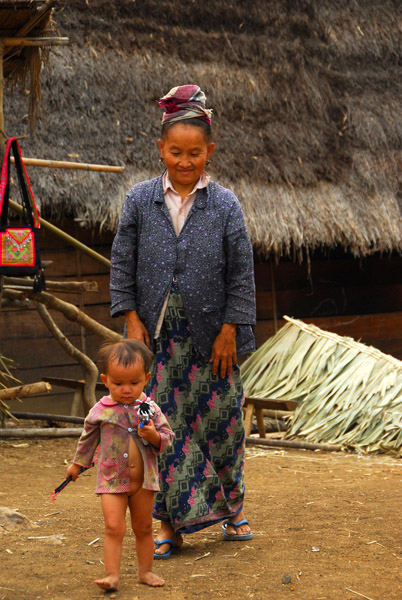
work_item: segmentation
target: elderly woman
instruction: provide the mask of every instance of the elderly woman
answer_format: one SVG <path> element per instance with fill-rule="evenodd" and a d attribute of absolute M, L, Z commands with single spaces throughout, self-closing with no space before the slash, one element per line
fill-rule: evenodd
<path fill-rule="evenodd" d="M 156 541 L 155 558 L 168 558 L 173 548 L 182 544 L 182 534 L 190 533 L 222 521 L 224 540 L 251 540 L 252 534 L 243 510 L 245 488 L 243 478 L 245 436 L 242 413 L 243 391 L 236 356 L 254 351 L 255 295 L 252 249 L 239 202 L 233 192 L 212 181 L 205 168 L 214 149 L 211 133 L 211 110 L 206 108 L 204 93 L 195 84 L 175 87 L 158 102 L 163 110 L 161 138 L 158 142 L 161 158 L 166 168 L 161 176 L 135 185 L 128 194 L 112 249 L 111 268 L 111 316 L 125 315 L 127 337 L 144 341 L 154 349 L 156 356 L 148 389 L 150 394 L 165 414 L 175 434 L 171 448 L 159 457 L 160 489 L 155 498 L 154 517 L 162 522 Z"/>

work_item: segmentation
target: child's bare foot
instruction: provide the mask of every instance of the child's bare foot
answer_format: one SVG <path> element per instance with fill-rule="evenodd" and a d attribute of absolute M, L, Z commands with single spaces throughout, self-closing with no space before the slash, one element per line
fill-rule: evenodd
<path fill-rule="evenodd" d="M 139 582 L 148 585 L 152 587 L 160 587 L 164 585 L 166 581 L 150 571 L 148 571 L 141 575 L 139 575 Z"/>
<path fill-rule="evenodd" d="M 100 588 L 105 590 L 109 592 L 116 591 L 118 588 L 119 583 L 119 579 L 112 575 L 110 575 L 100 580 L 96 580 L 95 582 Z"/>

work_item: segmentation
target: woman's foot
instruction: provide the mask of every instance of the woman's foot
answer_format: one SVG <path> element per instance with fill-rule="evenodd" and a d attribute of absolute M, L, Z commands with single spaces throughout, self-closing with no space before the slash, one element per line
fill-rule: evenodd
<path fill-rule="evenodd" d="M 174 545 L 178 547 L 183 544 L 183 537 L 179 534 L 175 536 L 173 529 L 169 523 L 162 521 L 159 532 L 156 537 L 156 540 L 159 542 L 163 540 L 169 539 L 173 541 Z M 159 545 L 155 550 L 155 554 L 162 555 L 168 553 L 172 546 L 169 542 Z"/>
<path fill-rule="evenodd" d="M 119 582 L 119 578 L 112 575 L 110 575 L 100 580 L 96 580 L 95 582 L 100 588 L 110 592 L 115 591 L 118 589 Z"/>
<path fill-rule="evenodd" d="M 139 575 L 139 582 L 148 585 L 152 587 L 160 587 L 164 585 L 166 581 L 150 571 L 148 571 L 141 575 Z"/>
<path fill-rule="evenodd" d="M 238 526 L 237 530 L 228 522 L 226 529 L 226 533 L 229 535 L 242 535 L 251 533 L 251 529 L 248 524 L 243 524 Z M 240 521 L 245 520 L 244 510 L 241 510 L 236 516 L 230 519 L 231 522 L 237 523 Z"/>

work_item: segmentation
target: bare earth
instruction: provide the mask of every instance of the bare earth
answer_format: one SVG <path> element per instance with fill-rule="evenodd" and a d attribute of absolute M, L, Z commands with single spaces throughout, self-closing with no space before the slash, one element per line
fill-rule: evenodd
<path fill-rule="evenodd" d="M 400 520 L 402 461 L 385 456 L 363 457 L 349 454 L 248 448 L 246 463 L 247 500 L 246 511 L 254 533 L 252 542 L 223 542 L 220 525 L 186 537 L 184 546 L 169 560 L 154 562 L 154 571 L 167 580 L 164 589 L 152 589 L 138 583 L 134 535 L 128 533 L 124 543 L 120 591 L 106 595 L 92 583 L 103 574 L 103 523 L 99 499 L 94 495 L 95 475 L 93 470 L 65 488 L 53 504 L 50 499 L 51 491 L 64 480 L 65 462 L 71 460 L 76 444 L 76 439 L 45 440 L 38 441 L 10 440 L 0 442 L 1 465 L 0 506 L 17 509 L 38 526 L 32 529 L 27 526 L 0 534 L 0 600 L 82 600 L 113 597 L 119 600 L 152 599 L 180 600 L 221 598 L 235 600 L 280 600 L 288 598 L 299 600 L 402 600 L 402 545 Z"/>

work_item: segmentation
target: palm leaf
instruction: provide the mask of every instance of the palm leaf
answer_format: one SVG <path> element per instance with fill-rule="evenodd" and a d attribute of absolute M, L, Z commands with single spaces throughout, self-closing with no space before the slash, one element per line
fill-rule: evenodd
<path fill-rule="evenodd" d="M 389 355 L 384 354 L 376 348 L 359 343 L 348 337 L 342 337 L 297 320 L 284 317 L 287 323 L 240 366 L 246 395 L 255 397 L 297 400 L 298 405 L 290 422 L 290 429 L 285 437 L 292 439 L 304 439 L 312 442 L 343 445 L 345 449 L 353 449 L 366 452 L 388 452 L 394 455 L 402 455 L 402 362 Z"/>

